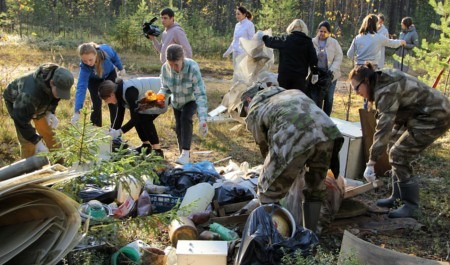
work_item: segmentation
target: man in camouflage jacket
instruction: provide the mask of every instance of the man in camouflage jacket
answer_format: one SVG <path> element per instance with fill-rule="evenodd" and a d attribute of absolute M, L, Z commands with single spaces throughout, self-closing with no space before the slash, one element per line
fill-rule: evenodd
<path fill-rule="evenodd" d="M 263 167 L 258 183 L 258 197 L 262 204 L 279 202 L 287 193 L 297 177 L 302 177 L 301 172 L 308 168 L 304 174 L 306 186 L 304 191 L 305 203 L 316 202 L 318 207 L 315 212 L 320 214 L 320 207 L 326 196 L 326 187 L 324 181 L 330 165 L 333 149 L 339 150 L 342 144 L 342 136 L 334 123 L 322 110 L 318 108 L 312 100 L 299 90 L 286 90 L 280 87 L 272 86 L 260 91 L 253 98 L 252 96 L 261 84 L 257 84 L 254 88 L 248 89 L 242 96 L 243 102 L 251 100 L 248 109 L 248 114 L 246 119 L 247 129 L 251 132 L 265 159 Z M 303 225 L 314 231 L 316 224 L 312 223 Z M 303 216 L 310 214 L 305 210 Z M 320 218 L 316 215 L 315 219 Z"/>
<path fill-rule="evenodd" d="M 57 106 L 60 99 L 70 99 L 70 90 L 74 82 L 73 76 L 67 69 L 63 68 L 56 64 L 43 64 L 33 73 L 28 74 L 12 81 L 4 91 L 3 96 L 7 109 L 14 123 L 21 148 L 21 157 L 26 158 L 32 156 L 37 152 L 48 151 L 42 141 L 43 138 L 49 148 L 56 147 L 53 130 L 57 126 L 58 120 L 54 114 Z M 33 120 L 36 128 L 31 125 L 31 120 Z"/>

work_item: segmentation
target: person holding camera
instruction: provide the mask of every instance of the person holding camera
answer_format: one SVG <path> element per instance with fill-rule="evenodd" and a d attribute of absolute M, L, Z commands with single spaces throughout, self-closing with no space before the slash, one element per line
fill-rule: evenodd
<path fill-rule="evenodd" d="M 206 120 L 207 114 L 207 98 L 205 86 L 201 74 L 198 64 L 192 59 L 185 58 L 183 47 L 177 44 L 172 44 L 168 46 L 166 53 L 166 60 L 161 69 L 161 80 L 162 86 L 158 94 L 164 94 L 166 99 L 169 94 L 171 97 L 171 104 L 173 108 L 175 117 L 178 146 L 181 153 L 176 162 L 183 165 L 189 163 L 193 129 L 193 117 L 196 111 L 198 112 L 199 122 L 199 131 L 202 136 L 206 136 L 208 131 Z"/>
<path fill-rule="evenodd" d="M 119 75 L 125 75 L 125 70 L 119 56 L 113 48 L 106 44 L 99 45 L 93 42 L 81 44 L 78 48 L 78 52 L 81 60 L 77 86 L 76 87 L 75 103 L 74 112 L 71 121 L 74 124 L 78 122 L 80 115 L 80 111 L 83 107 L 86 95 L 86 91 L 88 88 L 92 102 L 92 112 L 90 118 L 93 125 L 100 127 L 102 126 L 102 112 L 101 110 L 102 102 L 98 95 L 98 86 L 105 80 L 115 81 L 117 77 L 116 67 L 120 71 Z M 113 104 L 108 104 L 110 115 L 111 127 L 117 130 L 118 126 L 114 124 L 117 112 L 117 106 Z"/>
<path fill-rule="evenodd" d="M 58 126 L 59 122 L 55 114 L 60 99 L 70 100 L 70 92 L 71 88 L 74 83 L 74 77 L 70 71 L 56 64 L 49 63 L 41 65 L 36 71 L 16 79 L 9 84 L 3 93 L 3 97 L 8 112 L 12 119 L 13 119 L 21 149 L 21 158 L 27 158 L 32 156 L 37 153 L 46 152 L 50 149 L 58 147 L 55 139 L 53 130 Z M 33 121 L 35 128 L 31 125 L 31 121 Z"/>
<path fill-rule="evenodd" d="M 148 108 L 142 106 L 141 102 L 150 95 L 156 95 L 161 86 L 161 80 L 157 77 L 145 77 L 125 80 L 118 80 L 118 82 L 113 82 L 110 80 L 106 80 L 99 85 L 99 97 L 108 104 L 117 104 L 118 108 L 118 113 L 116 123 L 121 128 L 117 129 L 112 129 L 108 132 L 113 138 L 117 138 L 134 127 L 139 137 L 142 142 L 141 146 L 135 149 L 136 153 L 141 153 L 145 151 L 146 154 L 151 154 L 152 148 L 156 156 L 165 157 L 159 143 L 159 137 L 153 121 L 161 114 L 167 110 L 168 99 L 163 102 L 162 108 L 159 106 Z M 129 109 L 131 118 L 126 124 L 122 126 L 125 113 L 125 108 Z"/>
<path fill-rule="evenodd" d="M 166 53 L 167 47 L 171 44 L 178 44 L 182 46 L 184 51 L 185 57 L 192 58 L 192 50 L 191 46 L 183 29 L 178 23 L 173 20 L 175 15 L 173 10 L 169 8 L 165 8 L 160 13 L 163 26 L 165 27 L 165 29 L 161 36 L 161 41 L 159 42 L 156 37 L 159 36 L 159 31 L 154 32 L 157 34 L 143 34 L 152 41 L 155 48 L 160 54 L 160 60 L 163 65 L 166 61 Z M 153 32 L 152 30 L 149 32 Z"/>

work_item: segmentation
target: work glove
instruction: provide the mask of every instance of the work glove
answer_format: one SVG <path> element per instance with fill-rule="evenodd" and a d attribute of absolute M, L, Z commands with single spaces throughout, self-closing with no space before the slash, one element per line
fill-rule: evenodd
<path fill-rule="evenodd" d="M 49 150 L 44 143 L 42 139 L 36 144 L 35 149 L 35 154 L 41 153 L 44 152 L 49 152 Z"/>
<path fill-rule="evenodd" d="M 364 173 L 364 178 L 369 182 L 375 182 L 376 178 L 375 169 L 374 170 L 374 165 L 367 165 L 365 170 Z"/>
<path fill-rule="evenodd" d="M 207 124 L 205 120 L 200 120 L 199 125 L 199 132 L 202 136 L 206 136 L 208 132 L 208 129 Z"/>
<path fill-rule="evenodd" d="M 124 77 L 126 75 L 126 71 L 124 67 L 123 69 L 118 72 L 118 75 L 122 77 Z"/>
<path fill-rule="evenodd" d="M 312 83 L 313 85 L 317 83 L 319 79 L 319 76 L 317 74 L 313 74 L 315 75 L 312 75 L 311 81 L 311 85 Z"/>
<path fill-rule="evenodd" d="M 71 119 L 71 123 L 74 124 L 76 124 L 78 121 L 80 117 L 80 114 L 76 112 L 75 112 L 72 117 Z"/>
<path fill-rule="evenodd" d="M 113 139 L 119 138 L 123 132 L 122 131 L 121 129 L 110 129 L 108 133 Z"/>
<path fill-rule="evenodd" d="M 47 123 L 52 129 L 56 129 L 57 125 L 58 127 L 59 121 L 56 116 L 52 112 L 48 111 L 46 113 L 45 119 L 46 118 Z"/>

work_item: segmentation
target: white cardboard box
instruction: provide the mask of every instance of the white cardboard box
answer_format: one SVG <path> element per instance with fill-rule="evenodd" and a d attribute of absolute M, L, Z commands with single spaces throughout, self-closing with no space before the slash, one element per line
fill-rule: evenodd
<path fill-rule="evenodd" d="M 177 265 L 227 265 L 227 256 L 228 246 L 226 241 L 195 240 L 178 240 L 176 249 L 177 259 Z"/>
<path fill-rule="evenodd" d="M 334 118 L 331 118 L 344 137 L 344 142 L 342 147 L 339 153 L 340 167 L 340 175 L 346 178 L 353 179 L 360 179 L 362 178 L 365 166 L 363 148 L 362 133 L 361 126 L 359 122 L 351 122 L 338 119 Z"/>

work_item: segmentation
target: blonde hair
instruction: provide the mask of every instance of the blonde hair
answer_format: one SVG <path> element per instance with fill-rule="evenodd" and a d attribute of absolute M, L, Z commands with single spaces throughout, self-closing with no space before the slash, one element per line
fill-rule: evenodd
<path fill-rule="evenodd" d="M 297 31 L 305 33 L 307 36 L 308 34 L 308 30 L 307 26 L 303 20 L 299 19 L 296 19 L 287 27 L 286 32 L 289 34 L 295 31 Z"/>
<path fill-rule="evenodd" d="M 103 63 L 105 60 L 106 56 L 107 56 L 105 52 L 100 49 L 99 50 L 99 45 L 93 42 L 89 42 L 91 43 L 84 43 L 78 46 L 78 52 L 80 57 L 83 55 L 88 54 L 92 54 L 96 55 L 95 67 L 96 69 L 97 74 L 101 79 L 103 72 Z"/>

